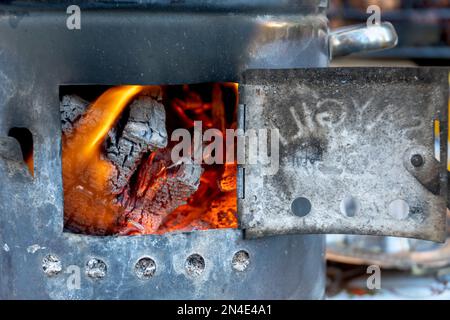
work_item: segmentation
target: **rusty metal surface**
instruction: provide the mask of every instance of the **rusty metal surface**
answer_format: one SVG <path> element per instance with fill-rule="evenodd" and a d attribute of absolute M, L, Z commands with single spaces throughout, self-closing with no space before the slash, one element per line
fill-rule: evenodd
<path fill-rule="evenodd" d="M 441 120 L 441 141 L 446 141 L 447 131 L 443 124 L 447 122 L 448 69 L 337 68 L 333 69 L 283 70 L 250 70 L 245 73 L 242 101 L 245 107 L 245 129 L 278 128 L 280 135 L 280 165 L 276 175 L 262 175 L 260 165 L 244 165 L 244 198 L 239 201 L 242 228 L 246 229 L 246 237 L 255 237 L 291 233 L 327 233 L 388 235 L 441 241 L 445 240 L 447 184 L 446 161 L 447 143 L 441 143 L 440 163 L 435 164 L 433 148 L 433 120 Z M 309 200 L 311 208 L 309 213 L 302 217 L 292 214 L 291 204 L 299 196 Z M 411 161 L 411 157 L 418 154 L 422 157 L 423 163 Z"/>

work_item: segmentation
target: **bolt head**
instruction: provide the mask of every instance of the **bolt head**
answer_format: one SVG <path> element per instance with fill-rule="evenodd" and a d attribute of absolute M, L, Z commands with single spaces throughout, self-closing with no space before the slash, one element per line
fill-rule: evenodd
<path fill-rule="evenodd" d="M 424 161 L 423 157 L 419 154 L 414 154 L 411 158 L 411 163 L 415 168 L 423 166 L 424 162 Z"/>

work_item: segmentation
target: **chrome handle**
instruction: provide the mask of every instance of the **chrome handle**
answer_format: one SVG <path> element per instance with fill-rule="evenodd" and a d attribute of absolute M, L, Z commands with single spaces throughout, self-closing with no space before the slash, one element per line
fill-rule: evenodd
<path fill-rule="evenodd" d="M 388 22 L 384 22 L 372 26 L 362 25 L 358 25 L 340 28 L 331 32 L 329 39 L 330 57 L 331 59 L 359 52 L 366 52 L 387 49 L 397 46 L 398 40 L 398 36 L 392 24 Z"/>

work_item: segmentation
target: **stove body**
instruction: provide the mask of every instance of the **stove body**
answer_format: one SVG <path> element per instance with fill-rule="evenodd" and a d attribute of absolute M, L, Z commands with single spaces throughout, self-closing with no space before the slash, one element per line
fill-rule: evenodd
<path fill-rule="evenodd" d="M 98 8 L 89 1 L 81 1 L 81 30 L 69 30 L 66 26 L 67 14 L 63 5 L 45 8 L 20 3 L 0 6 L 0 169 L 0 299 L 11 299 L 279 299 L 295 298 L 312 299 L 322 298 L 324 291 L 324 237 L 319 235 L 288 235 L 246 240 L 242 230 L 214 230 L 174 234 L 126 237 L 94 237 L 63 232 L 63 193 L 61 171 L 61 131 L 58 90 L 60 85 L 77 84 L 117 85 L 124 84 L 176 84 L 227 81 L 239 81 L 243 71 L 250 68 L 281 68 L 326 67 L 329 60 L 327 20 L 325 14 L 326 2 L 310 0 L 278 5 L 273 1 L 261 1 L 254 5 L 243 6 L 241 1 L 222 2 L 210 1 L 206 9 L 198 6 L 196 1 L 166 6 L 164 1 L 152 1 L 152 5 L 137 8 L 120 6 L 116 9 Z M 21 158 L 18 143 L 7 135 L 12 127 L 28 128 L 33 135 L 35 175 L 31 176 Z M 135 265 L 141 257 L 151 257 L 157 266 L 154 276 L 147 281 L 136 276 Z M 185 268 L 186 260 L 190 254 L 200 254 L 205 260 L 205 271 L 198 277 L 190 277 Z M 242 273 L 232 268 L 233 254 L 246 249 L 250 258 L 249 267 Z M 102 279 L 89 277 L 87 261 L 97 258 L 106 264 Z M 50 276 L 42 269 L 49 254 L 58 258 L 62 267 L 57 275 Z"/>
<path fill-rule="evenodd" d="M 81 10 L 80 29 L 67 28 L 67 20 L 71 13 L 63 2 L 47 4 L 19 1 L 0 6 L 0 230 L 0 299 L 316 299 L 324 296 L 324 236 L 307 234 L 339 233 L 404 236 L 437 241 L 445 239 L 445 212 L 447 195 L 446 146 L 447 129 L 448 70 L 418 69 L 326 69 L 330 58 L 355 52 L 394 47 L 398 38 L 390 23 L 346 28 L 329 33 L 325 12 L 327 0 L 279 1 L 191 1 L 171 3 L 161 0 L 135 3 L 121 0 L 98 3 L 86 0 L 77 2 Z M 208 82 L 238 82 L 240 86 L 237 126 L 244 131 L 265 127 L 281 129 L 280 173 L 262 177 L 260 166 L 247 164 L 238 167 L 237 200 L 240 228 L 141 236 L 97 237 L 64 232 L 63 185 L 61 170 L 61 149 L 60 85 L 155 85 L 194 84 Z M 32 134 L 34 171 L 32 176 L 24 161 L 19 142 L 9 135 L 11 129 L 26 128 Z"/>

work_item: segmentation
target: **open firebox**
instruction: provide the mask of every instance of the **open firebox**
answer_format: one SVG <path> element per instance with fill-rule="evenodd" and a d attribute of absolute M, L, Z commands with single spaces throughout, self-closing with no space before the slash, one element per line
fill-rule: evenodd
<path fill-rule="evenodd" d="M 62 162 L 64 193 L 64 215 L 65 227 L 68 231 L 97 235 L 113 235 L 160 234 L 170 231 L 185 231 L 224 228 L 237 228 L 237 202 L 236 183 L 237 165 L 233 158 L 226 162 L 226 132 L 237 128 L 238 86 L 234 83 L 217 83 L 213 84 L 174 86 L 120 86 L 108 88 L 94 88 L 87 86 L 63 87 L 61 91 L 62 136 Z M 193 158 L 197 152 L 201 154 L 200 162 Z M 92 95 L 97 96 L 91 103 L 83 98 L 92 99 Z M 234 155 L 234 143 L 231 151 Z"/>
<path fill-rule="evenodd" d="M 80 28 L 68 28 L 66 4 L 56 1 L 50 6 L 43 2 L 20 1 L 0 6 L 0 298 L 41 299 L 245 299 L 322 298 L 325 285 L 323 233 L 336 233 L 404 236 L 439 241 L 444 240 L 447 191 L 447 127 L 448 69 L 326 68 L 331 58 L 359 51 L 390 48 L 398 42 L 394 28 L 388 23 L 329 31 L 326 15 L 327 0 L 282 1 L 153 1 L 79 2 L 81 15 Z"/>

